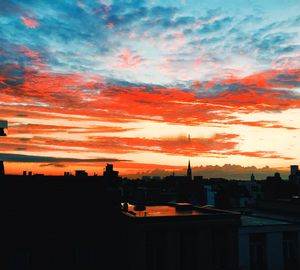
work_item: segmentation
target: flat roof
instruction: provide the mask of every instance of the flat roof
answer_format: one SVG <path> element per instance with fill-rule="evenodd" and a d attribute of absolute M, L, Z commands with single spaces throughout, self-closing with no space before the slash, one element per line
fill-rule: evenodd
<path fill-rule="evenodd" d="M 232 214 L 236 215 L 237 213 L 210 208 L 195 206 L 191 204 L 187 203 L 169 203 L 162 205 L 156 205 L 146 206 L 143 208 L 137 207 L 131 204 L 128 204 L 128 211 L 122 211 L 127 215 L 131 217 L 141 218 L 154 217 L 187 217 L 214 216 L 227 216 Z"/>
<path fill-rule="evenodd" d="M 134 205 L 129 205 L 128 208 L 128 213 L 129 213 L 137 217 L 149 217 L 168 216 L 189 216 L 200 215 L 204 214 L 202 213 L 198 210 L 194 209 L 190 210 L 183 210 L 179 211 L 173 206 L 164 205 L 154 206 L 146 206 L 146 209 L 142 211 L 138 211 L 134 210 Z"/>
<path fill-rule="evenodd" d="M 287 221 L 277 219 L 273 219 L 265 217 L 261 217 L 253 216 L 242 215 L 241 218 L 241 225 L 244 226 L 261 226 L 280 225 L 288 225 L 293 224 Z"/>

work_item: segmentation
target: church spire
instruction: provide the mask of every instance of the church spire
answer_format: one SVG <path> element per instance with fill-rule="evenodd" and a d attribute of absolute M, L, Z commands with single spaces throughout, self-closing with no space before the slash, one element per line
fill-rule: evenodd
<path fill-rule="evenodd" d="M 188 165 L 187 174 L 187 178 L 191 180 L 192 180 L 192 170 L 190 165 L 190 161 L 189 159 Z"/>

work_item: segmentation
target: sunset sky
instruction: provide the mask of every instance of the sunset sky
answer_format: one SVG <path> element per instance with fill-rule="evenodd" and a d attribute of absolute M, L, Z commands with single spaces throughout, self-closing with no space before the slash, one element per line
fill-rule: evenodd
<path fill-rule="evenodd" d="M 230 0 L 172 1 L 96 0 L 92 1 L 76 0 L 57 1 L 41 0 L 12 1 L 0 1 L 0 119 L 9 121 L 8 136 L 0 138 L 0 160 L 6 161 L 6 173 L 20 173 L 24 170 L 31 170 L 36 173 L 59 174 L 77 169 L 85 169 L 90 173 L 100 173 L 107 162 L 112 162 L 122 175 L 158 169 L 172 171 L 185 167 L 189 159 L 193 167 L 198 166 L 233 164 L 245 166 L 288 168 L 290 164 L 300 164 L 300 0 Z"/>

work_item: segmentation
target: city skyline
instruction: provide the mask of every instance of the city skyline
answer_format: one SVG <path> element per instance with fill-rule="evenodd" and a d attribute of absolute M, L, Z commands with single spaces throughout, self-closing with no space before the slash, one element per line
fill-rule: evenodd
<path fill-rule="evenodd" d="M 46 1 L 7 1 L 0 3 L 0 90 L 0 119 L 9 121 L 8 135 L 0 140 L 0 160 L 9 161 L 5 163 L 6 173 L 21 173 L 25 170 L 49 174 L 55 174 L 84 168 L 91 174 L 100 170 L 104 164 L 113 162 L 123 176 L 158 170 L 169 172 L 185 170 L 189 159 L 192 167 L 235 165 L 239 168 L 255 166 L 258 170 L 268 166 L 288 171 L 291 164 L 300 164 L 299 150 L 300 106 L 300 29 L 299 2 L 292 0 L 284 2 L 275 0 L 264 3 L 256 0 L 246 1 L 158 1 L 115 1 L 111 0 L 83 1 L 52 2 Z"/>

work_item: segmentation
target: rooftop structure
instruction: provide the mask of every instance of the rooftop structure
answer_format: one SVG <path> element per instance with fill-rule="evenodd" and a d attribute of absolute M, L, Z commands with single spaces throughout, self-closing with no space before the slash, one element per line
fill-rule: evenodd
<path fill-rule="evenodd" d="M 142 211 L 136 210 L 136 206 L 128 204 L 128 214 L 133 217 L 163 217 L 182 216 L 186 216 L 203 215 L 203 212 L 200 211 L 200 209 L 194 208 L 192 205 L 188 204 L 183 205 L 183 204 L 166 205 L 150 206 L 145 207 L 145 210 Z"/>
<path fill-rule="evenodd" d="M 124 202 L 123 209 L 124 227 L 128 236 L 128 242 L 127 244 L 129 268 L 133 270 L 138 269 L 204 269 L 208 270 L 219 269 L 238 269 L 238 228 L 240 224 L 240 213 L 226 211 L 205 207 L 201 207 L 195 206 L 189 203 L 171 203 L 152 206 L 137 207 Z"/>

